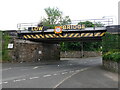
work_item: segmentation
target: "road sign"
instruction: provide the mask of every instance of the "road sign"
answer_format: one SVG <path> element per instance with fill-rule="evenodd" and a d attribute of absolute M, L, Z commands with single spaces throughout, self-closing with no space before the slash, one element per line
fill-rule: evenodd
<path fill-rule="evenodd" d="M 62 27 L 60 26 L 56 26 L 54 30 L 55 33 L 57 34 L 62 33 Z"/>

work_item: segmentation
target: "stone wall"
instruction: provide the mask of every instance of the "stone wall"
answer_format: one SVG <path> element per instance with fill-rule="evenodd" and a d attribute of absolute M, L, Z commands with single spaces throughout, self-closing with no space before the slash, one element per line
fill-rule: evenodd
<path fill-rule="evenodd" d="M 9 56 L 11 57 L 11 61 L 16 62 L 29 62 L 44 61 L 51 61 L 60 60 L 60 55 L 59 46 L 56 44 L 38 43 L 40 42 L 35 43 L 37 42 L 33 42 L 24 40 L 15 39 L 14 43 L 14 47 L 13 49 L 9 49 Z"/>
<path fill-rule="evenodd" d="M 61 58 L 81 58 L 82 56 L 82 52 L 80 51 L 64 51 L 66 52 L 61 52 L 60 55 Z M 102 55 L 101 52 L 89 51 L 83 51 L 83 56 L 86 57 L 92 57 L 101 56 Z"/>
<path fill-rule="evenodd" d="M 43 60 L 46 60 L 49 61 L 47 60 L 52 61 L 60 60 L 60 46 L 58 44 L 54 44 L 44 43 L 42 44 L 43 48 L 43 58 L 42 56 Z"/>
<path fill-rule="evenodd" d="M 116 62 L 109 60 L 103 60 L 103 68 L 113 72 L 118 72 L 118 70 L 119 64 Z"/>

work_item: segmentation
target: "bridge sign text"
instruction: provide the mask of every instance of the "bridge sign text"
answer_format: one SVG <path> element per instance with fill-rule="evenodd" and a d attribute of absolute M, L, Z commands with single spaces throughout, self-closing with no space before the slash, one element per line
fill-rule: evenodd
<path fill-rule="evenodd" d="M 63 24 L 62 29 L 69 30 L 73 30 L 80 29 L 84 29 L 85 27 L 85 25 L 64 25 Z"/>

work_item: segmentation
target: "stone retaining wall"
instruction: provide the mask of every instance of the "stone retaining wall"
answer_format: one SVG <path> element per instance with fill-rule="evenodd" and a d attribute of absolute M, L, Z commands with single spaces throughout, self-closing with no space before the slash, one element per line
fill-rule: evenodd
<path fill-rule="evenodd" d="M 118 71 L 119 64 L 116 62 L 109 60 L 103 60 L 103 68 L 104 68 L 110 71 L 114 72 L 118 72 L 119 70 Z"/>
<path fill-rule="evenodd" d="M 63 52 L 60 52 L 60 57 L 63 58 L 81 58 L 82 56 L 82 52 L 80 51 L 67 51 Z M 101 52 L 89 51 L 83 51 L 83 56 L 86 57 L 94 57 L 101 56 L 103 54 Z"/>

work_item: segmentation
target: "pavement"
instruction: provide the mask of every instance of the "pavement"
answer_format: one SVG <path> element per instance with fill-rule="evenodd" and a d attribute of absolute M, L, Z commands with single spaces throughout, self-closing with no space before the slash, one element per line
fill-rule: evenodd
<path fill-rule="evenodd" d="M 2 79 L 0 83 L 1 87 L 4 88 L 51 88 L 55 89 L 60 88 L 109 88 L 118 88 L 118 74 L 116 73 L 111 72 L 107 71 L 102 68 L 102 57 L 92 57 L 88 58 L 61 58 L 61 61 L 56 62 L 52 62 L 46 63 L 48 62 L 41 63 L 43 62 L 22 63 L 6 63 L 2 64 L 2 68 L 0 70 L 2 73 Z"/>

